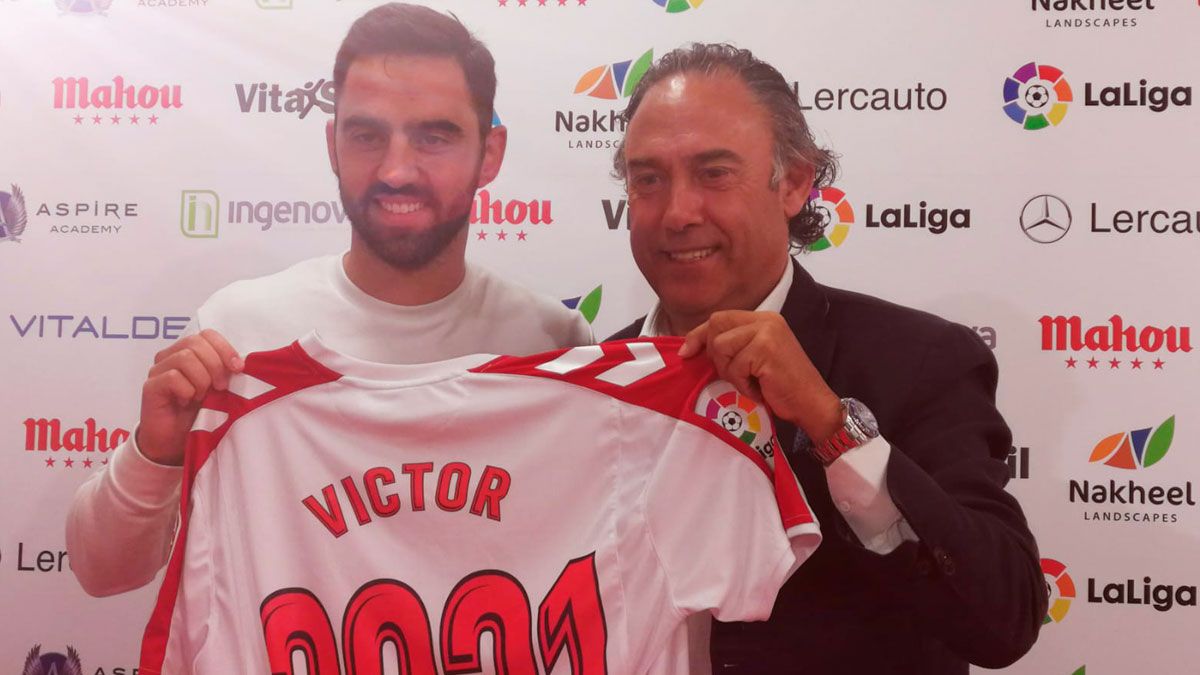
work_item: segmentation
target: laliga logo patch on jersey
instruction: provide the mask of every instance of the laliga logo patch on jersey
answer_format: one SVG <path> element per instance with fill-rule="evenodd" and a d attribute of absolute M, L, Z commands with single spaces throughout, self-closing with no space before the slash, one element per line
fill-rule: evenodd
<path fill-rule="evenodd" d="M 736 438 L 756 450 L 771 465 L 779 447 L 770 418 L 765 406 L 739 393 L 733 385 L 723 380 L 717 380 L 706 386 L 697 399 L 696 412 L 701 415 L 715 422 Z"/>

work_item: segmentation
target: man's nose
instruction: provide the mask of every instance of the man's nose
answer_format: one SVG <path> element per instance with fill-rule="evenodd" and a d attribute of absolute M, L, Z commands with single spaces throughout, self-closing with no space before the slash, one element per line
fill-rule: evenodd
<path fill-rule="evenodd" d="M 689 181 L 673 181 L 669 189 L 668 198 L 662 222 L 667 229 L 678 231 L 701 222 L 703 200 L 700 189 Z"/>
<path fill-rule="evenodd" d="M 420 174 L 420 155 L 408 140 L 399 134 L 393 136 L 386 153 L 379 166 L 377 173 L 378 180 L 390 187 L 396 188 L 416 182 Z"/>

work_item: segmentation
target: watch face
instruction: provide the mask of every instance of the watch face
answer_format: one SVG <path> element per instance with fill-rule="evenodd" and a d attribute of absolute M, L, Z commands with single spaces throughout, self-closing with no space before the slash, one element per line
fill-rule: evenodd
<path fill-rule="evenodd" d="M 860 429 L 864 431 L 866 436 L 870 439 L 877 437 L 879 433 L 877 421 L 869 409 L 862 403 L 853 398 L 849 398 L 844 401 L 846 405 L 848 418 L 854 421 L 855 425 Z"/>

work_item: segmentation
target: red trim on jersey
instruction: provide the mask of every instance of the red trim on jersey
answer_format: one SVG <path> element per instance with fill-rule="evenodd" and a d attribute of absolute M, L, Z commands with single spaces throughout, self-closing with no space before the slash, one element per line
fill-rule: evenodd
<path fill-rule="evenodd" d="M 785 529 L 816 522 L 787 460 L 780 452 L 775 454 L 774 469 L 753 449 L 736 439 L 718 424 L 695 412 L 696 400 L 703 389 L 717 378 L 715 367 L 709 359 L 703 357 L 683 358 L 677 354 L 684 341 L 678 337 L 654 337 L 605 342 L 595 346 L 564 349 L 523 357 L 502 356 L 473 369 L 474 373 L 534 376 L 561 381 L 593 390 L 630 404 L 649 409 L 702 428 L 755 463 L 773 483 L 780 513 Z M 626 385 L 615 384 L 598 378 L 621 365 L 635 361 L 636 357 L 629 346 L 636 343 L 648 343 L 655 346 L 665 366 Z M 590 363 L 561 374 L 537 368 L 575 350 L 591 350 L 602 349 L 603 356 Z"/>
<path fill-rule="evenodd" d="M 196 476 L 233 424 L 251 412 L 269 403 L 307 388 L 340 379 L 341 375 L 314 360 L 296 343 L 280 349 L 249 354 L 245 358 L 244 373 L 276 387 L 250 400 L 227 391 L 212 391 L 205 397 L 202 407 L 227 413 L 229 418 L 214 431 L 194 430 L 189 433 L 185 453 L 180 504 L 180 521 L 175 544 L 155 606 L 144 633 L 138 671 L 144 675 L 160 675 L 169 637 L 170 628 L 180 585 L 188 528 L 190 495 Z"/>

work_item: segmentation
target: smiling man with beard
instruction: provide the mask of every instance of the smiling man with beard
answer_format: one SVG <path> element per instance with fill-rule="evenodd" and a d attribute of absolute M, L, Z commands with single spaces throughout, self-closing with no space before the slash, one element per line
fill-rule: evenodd
<path fill-rule="evenodd" d="M 67 545 L 75 574 L 86 591 L 100 597 L 146 585 L 166 561 L 179 508 L 180 469 L 186 436 L 209 389 L 225 390 L 231 374 L 242 368 L 240 354 L 283 346 L 316 329 L 326 344 L 345 355 L 375 362 L 401 364 L 437 361 L 473 353 L 526 354 L 592 342 L 589 327 L 579 314 L 466 262 L 467 224 L 475 191 L 495 179 L 505 153 L 506 129 L 491 126 L 496 82 L 493 57 L 458 20 L 421 6 L 393 3 L 372 9 L 353 24 L 338 53 L 333 71 L 337 94 L 335 118 L 326 128 L 329 157 L 353 231 L 348 252 L 307 260 L 271 276 L 236 282 L 216 292 L 198 311 L 191 333 L 158 354 L 143 386 L 140 421 L 135 435 L 116 449 L 108 466 L 78 489 L 67 518 Z"/>

